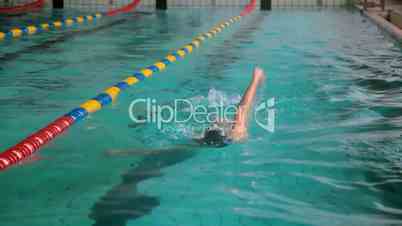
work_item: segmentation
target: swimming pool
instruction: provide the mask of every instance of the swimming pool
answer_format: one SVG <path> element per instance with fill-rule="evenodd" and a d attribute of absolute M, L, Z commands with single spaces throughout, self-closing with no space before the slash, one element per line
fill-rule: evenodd
<path fill-rule="evenodd" d="M 130 90 L 111 106 L 79 123 L 24 164 L 0 174 L 1 185 L 0 220 L 4 226 L 37 225 L 271 225 L 279 226 L 292 225 L 401 225 L 402 201 L 398 192 L 400 185 L 400 89 L 402 69 L 400 64 L 402 57 L 400 46 L 355 10 L 346 8 L 331 9 L 300 9 L 276 10 L 269 13 L 256 12 L 207 43 L 190 56 Z M 218 21 L 237 14 L 237 9 L 169 9 L 166 13 L 140 12 L 101 21 L 82 30 L 42 34 L 16 41 L 0 43 L 0 88 L 2 93 L 0 101 L 0 123 L 1 149 L 6 148 L 106 87 L 126 77 L 133 71 L 154 62 L 171 50 L 186 43 L 199 33 L 207 30 Z M 171 103 L 174 99 L 209 100 L 213 93 L 223 96 L 238 96 L 247 85 L 253 65 L 259 65 L 267 71 L 267 82 L 259 96 L 259 101 L 275 97 L 276 130 L 272 134 L 251 123 L 249 142 L 218 149 L 196 149 L 192 151 L 151 151 L 187 142 L 189 126 L 185 124 L 168 124 L 161 131 L 152 124 L 135 124 L 129 119 L 128 109 L 130 102 L 138 98 L 154 98 L 161 103 Z M 130 150 L 130 155 L 109 155 L 120 150 Z"/>

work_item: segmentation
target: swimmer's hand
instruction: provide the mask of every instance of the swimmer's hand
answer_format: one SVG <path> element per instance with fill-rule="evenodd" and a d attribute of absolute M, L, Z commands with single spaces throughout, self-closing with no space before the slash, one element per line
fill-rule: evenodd
<path fill-rule="evenodd" d="M 255 67 L 253 73 L 253 82 L 255 82 L 260 85 L 260 84 L 264 82 L 265 78 L 266 77 L 264 72 L 263 69 L 259 68 L 260 67 Z"/>

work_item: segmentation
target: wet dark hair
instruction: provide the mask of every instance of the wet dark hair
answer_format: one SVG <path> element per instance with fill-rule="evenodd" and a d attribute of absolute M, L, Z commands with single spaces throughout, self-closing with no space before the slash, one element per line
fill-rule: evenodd
<path fill-rule="evenodd" d="M 229 143 L 229 139 L 221 133 L 224 133 L 220 130 L 216 129 L 211 129 L 213 130 L 207 130 L 204 135 L 205 136 L 201 139 L 201 143 L 209 146 L 218 147 L 224 147 L 228 145 Z"/>

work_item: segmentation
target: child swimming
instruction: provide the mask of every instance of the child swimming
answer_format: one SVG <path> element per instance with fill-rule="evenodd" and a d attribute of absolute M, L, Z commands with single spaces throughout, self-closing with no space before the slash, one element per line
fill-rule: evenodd
<path fill-rule="evenodd" d="M 218 119 L 205 131 L 204 135 L 201 139 L 195 140 L 200 144 L 217 147 L 223 147 L 233 142 L 237 142 L 244 141 L 248 136 L 248 124 L 250 112 L 253 104 L 255 100 L 256 93 L 258 88 L 264 80 L 265 76 L 264 72 L 260 67 L 256 67 L 253 72 L 252 79 L 239 104 L 237 110 L 234 120 L 234 122 L 227 122 L 227 121 Z"/>

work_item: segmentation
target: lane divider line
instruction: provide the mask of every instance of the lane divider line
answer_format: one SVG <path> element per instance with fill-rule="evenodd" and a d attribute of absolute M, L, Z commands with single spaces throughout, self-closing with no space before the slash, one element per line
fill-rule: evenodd
<path fill-rule="evenodd" d="M 114 9 L 107 11 L 109 12 L 101 13 L 99 12 L 94 14 L 83 16 L 68 17 L 68 18 L 57 20 L 51 22 L 38 24 L 39 25 L 30 25 L 23 27 L 16 27 L 4 32 L 0 32 L 0 40 L 3 40 L 15 38 L 19 38 L 23 36 L 28 36 L 40 33 L 48 32 L 52 30 L 57 30 L 71 27 L 75 25 L 78 25 L 94 23 L 98 20 L 105 16 L 114 16 L 119 14 L 128 12 L 136 8 L 139 4 L 141 0 L 134 0 L 129 4 L 118 9 Z"/>
<path fill-rule="evenodd" d="M 56 138 L 74 124 L 82 120 L 90 114 L 97 112 L 117 99 L 120 93 L 126 89 L 150 77 L 155 73 L 163 71 L 171 64 L 181 59 L 183 59 L 195 49 L 200 47 L 203 42 L 214 37 L 232 24 L 238 22 L 244 16 L 247 15 L 253 11 L 255 7 L 255 0 L 251 0 L 248 6 L 246 6 L 248 12 L 242 16 L 235 16 L 226 21 L 219 23 L 213 27 L 208 32 L 200 34 L 189 43 L 165 56 L 164 58 L 147 67 L 135 72 L 124 80 L 106 89 L 100 94 L 91 99 L 88 100 L 66 114 L 60 117 L 43 128 L 29 136 L 17 144 L 1 153 L 0 154 L 0 171 L 5 170 L 12 166 L 17 164 L 37 151 L 52 140 Z M 253 10 L 247 8 L 254 2 Z"/>

